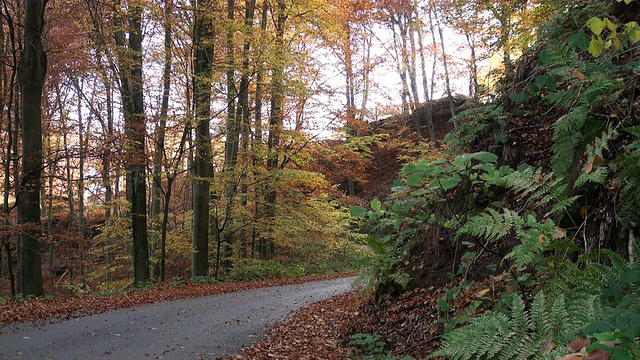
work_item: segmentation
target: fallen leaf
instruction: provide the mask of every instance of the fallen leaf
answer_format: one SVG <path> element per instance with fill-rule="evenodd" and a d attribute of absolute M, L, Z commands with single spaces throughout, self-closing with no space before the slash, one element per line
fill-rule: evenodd
<path fill-rule="evenodd" d="M 563 357 L 556 360 L 580 360 L 585 359 L 586 355 L 585 353 L 574 353 L 572 354 L 568 354 Z"/>
<path fill-rule="evenodd" d="M 550 338 L 541 343 L 540 346 L 540 351 L 542 355 L 544 355 L 548 354 L 556 348 L 556 344 L 552 341 L 554 340 Z"/>
<path fill-rule="evenodd" d="M 577 352 L 591 345 L 591 340 L 589 339 L 578 339 L 571 341 L 568 345 L 569 348 L 575 352 Z"/>

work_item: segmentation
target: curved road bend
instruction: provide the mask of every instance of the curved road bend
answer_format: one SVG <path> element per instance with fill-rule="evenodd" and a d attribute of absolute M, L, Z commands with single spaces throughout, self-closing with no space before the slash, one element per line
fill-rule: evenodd
<path fill-rule="evenodd" d="M 69 320 L 41 327 L 27 324 L 0 327 L 0 359 L 129 359 L 213 359 L 238 353 L 242 347 L 259 340 L 264 329 L 287 315 L 290 311 L 303 306 L 350 290 L 355 278 L 351 277 L 276 287 L 256 289 L 233 293 L 154 304 Z"/>

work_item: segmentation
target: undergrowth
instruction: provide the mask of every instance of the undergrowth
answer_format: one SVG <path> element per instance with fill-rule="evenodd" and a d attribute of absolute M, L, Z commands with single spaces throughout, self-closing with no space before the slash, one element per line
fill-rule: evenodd
<path fill-rule="evenodd" d="M 606 17 L 606 4 L 595 2 L 571 2 L 539 31 L 539 39 L 524 56 L 535 60 L 525 76 L 501 90 L 513 104 L 490 103 L 457 115 L 458 128 L 447 137 L 448 155 L 436 160 L 419 159 L 404 166 L 388 201 L 373 200 L 368 208 L 354 207 L 351 212 L 366 230 L 371 254 L 365 261 L 362 281 L 375 289 L 379 302 L 413 287 L 430 285 L 418 280 L 433 268 L 443 247 L 452 255 L 448 278 L 464 279 L 463 284 L 492 276 L 509 278 L 507 287 L 494 293 L 491 301 L 472 303 L 467 311 L 457 308 L 456 315 L 448 305 L 461 291 L 453 287 L 440 301 L 439 318 L 443 325 L 441 347 L 431 357 L 445 356 L 451 359 L 557 359 L 568 354 L 606 353 L 612 359 L 640 359 L 640 305 L 638 289 L 640 269 L 635 260 L 638 249 L 636 237 L 640 216 L 640 128 L 635 93 L 640 67 L 628 49 L 640 36 L 638 24 L 616 24 Z M 507 140 L 515 137 L 524 142 L 547 141 L 544 156 L 537 155 L 535 167 L 519 159 L 507 158 Z M 525 144 L 522 153 L 533 147 Z"/>

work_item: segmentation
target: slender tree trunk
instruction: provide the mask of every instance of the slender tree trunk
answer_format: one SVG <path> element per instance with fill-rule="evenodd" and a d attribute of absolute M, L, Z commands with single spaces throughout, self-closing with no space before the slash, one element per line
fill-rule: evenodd
<path fill-rule="evenodd" d="M 416 59 L 416 52 L 414 23 L 411 14 L 405 14 L 404 17 L 406 22 L 405 26 L 405 30 L 403 38 L 403 46 L 405 49 L 406 58 L 404 60 L 406 64 L 407 71 L 409 78 L 409 83 L 412 96 L 413 104 L 412 108 L 415 109 L 420 103 L 417 82 Z"/>
<path fill-rule="evenodd" d="M 52 214 L 53 210 L 53 167 L 51 173 L 48 177 L 48 186 L 49 194 L 47 206 L 47 235 L 49 236 L 48 247 L 48 257 L 49 279 L 49 295 L 54 297 L 54 281 L 53 258 L 53 243 L 52 239 L 53 233 Z"/>
<path fill-rule="evenodd" d="M 239 92 L 236 90 L 235 71 L 235 54 L 233 38 L 234 28 L 235 0 L 227 0 L 227 17 L 228 23 L 226 48 L 227 52 L 227 67 L 226 74 L 227 96 L 227 116 L 225 150 L 225 208 L 223 218 L 218 220 L 216 232 L 216 236 L 219 251 L 217 251 L 215 273 L 217 278 L 219 275 L 219 264 L 222 256 L 225 272 L 230 266 L 233 239 L 231 235 L 227 233 L 227 229 L 233 222 L 233 213 L 235 197 L 237 190 L 236 171 L 236 167 L 239 148 L 240 126 L 240 119 L 236 113 L 236 98 Z M 238 103 L 238 110 L 240 111 L 242 105 Z"/>
<path fill-rule="evenodd" d="M 365 121 L 366 111 L 368 104 L 370 85 L 371 61 L 371 54 L 372 40 L 368 35 L 363 38 L 364 43 L 363 66 L 363 80 L 362 99 L 361 106 L 360 121 Z"/>
<path fill-rule="evenodd" d="M 114 131 L 111 88 L 111 81 L 107 78 L 106 73 L 103 76 L 103 83 L 105 87 L 106 95 L 107 122 L 106 127 L 103 123 L 103 130 L 106 136 L 107 141 L 102 150 L 102 168 L 101 173 L 102 181 L 105 191 L 105 205 L 104 210 L 105 222 L 109 222 L 112 212 L 113 191 L 111 177 L 111 162 L 112 153 L 111 146 L 114 140 Z M 106 230 L 104 243 L 105 259 L 105 266 L 106 268 L 105 277 L 106 282 L 110 280 L 111 250 L 111 234 L 109 230 Z"/>
<path fill-rule="evenodd" d="M 447 57 L 446 52 L 444 41 L 443 32 L 442 27 L 439 21 L 435 12 L 434 13 L 435 18 L 440 40 L 440 43 L 442 51 L 443 66 L 445 73 L 445 78 L 446 90 L 450 108 L 452 118 L 456 116 L 455 110 L 455 106 L 451 92 L 450 83 L 450 77 L 448 69 Z M 457 123 L 454 119 L 454 127 L 457 127 Z"/>
<path fill-rule="evenodd" d="M 242 62 L 242 73 L 239 91 L 239 103 L 236 113 L 236 118 L 241 120 L 241 146 L 243 157 L 245 162 L 249 161 L 249 154 L 250 132 L 251 127 L 250 120 L 249 97 L 249 88 L 250 62 L 249 55 L 251 40 L 253 32 L 253 25 L 255 12 L 256 0 L 245 0 L 245 39 L 243 47 Z M 243 171 L 241 182 L 241 207 L 246 208 L 248 204 L 248 189 L 246 172 Z M 240 257 L 247 258 L 247 246 L 246 231 L 243 227 L 239 234 L 239 239 L 241 247 Z"/>
<path fill-rule="evenodd" d="M 163 156 L 165 149 L 165 136 L 169 104 L 171 81 L 172 53 L 172 27 L 171 22 L 173 7 L 173 1 L 166 1 L 164 5 L 164 57 L 163 80 L 163 94 L 161 104 L 160 118 L 158 126 L 154 152 L 154 161 L 152 191 L 152 195 L 151 218 L 155 226 L 154 239 L 151 243 L 151 253 L 155 256 L 157 251 L 158 235 L 162 226 L 159 222 L 160 209 L 162 194 L 162 168 Z M 165 260 L 161 258 L 158 262 L 153 262 L 151 269 L 152 271 L 151 278 L 157 278 L 159 274 L 159 264 Z"/>
<path fill-rule="evenodd" d="M 478 70 L 477 66 L 476 49 L 474 42 L 472 39 L 470 34 L 466 31 L 465 37 L 470 50 L 469 68 L 470 72 L 470 86 L 469 96 L 473 97 L 474 100 L 478 100 L 479 96 Z"/>
<path fill-rule="evenodd" d="M 264 83 L 263 74 L 265 70 L 263 61 L 261 59 L 257 65 L 255 101 L 254 128 L 254 138 L 252 144 L 254 178 L 258 178 L 258 168 L 264 167 L 264 158 L 261 154 L 263 147 L 263 142 L 262 133 L 263 129 L 262 122 L 262 100 Z M 260 217 L 261 194 L 260 187 L 256 185 L 254 188 L 254 209 L 253 209 L 254 223 L 258 221 Z M 257 230 L 254 226 L 252 230 L 251 247 L 251 258 L 255 257 L 256 248 L 258 248 L 258 253 L 261 257 L 263 253 L 262 246 L 262 241 L 258 241 L 258 234 Z M 268 0 L 263 0 L 261 19 L 261 24 L 260 28 L 263 33 L 266 31 L 269 6 Z"/>
<path fill-rule="evenodd" d="M 44 23 L 44 16 L 46 1 L 32 0 L 25 3 L 25 34 L 24 48 L 19 67 L 19 79 L 21 91 L 22 132 L 22 180 L 20 186 L 20 192 L 17 198 L 19 222 L 24 227 L 20 234 L 18 250 L 20 269 L 20 292 L 25 296 L 30 295 L 39 296 L 43 295 L 43 282 L 41 268 L 40 238 L 41 234 L 40 203 L 41 176 L 43 163 L 42 154 L 42 130 L 41 119 L 42 95 L 47 67 L 47 61 L 41 39 Z"/>
<path fill-rule="evenodd" d="M 425 51 L 423 40 L 424 35 L 421 22 L 417 22 L 418 51 L 420 57 L 421 71 L 425 101 L 425 115 L 427 126 L 429 133 L 429 140 L 432 147 L 437 148 L 437 141 L 433 121 L 432 103 L 431 98 L 433 94 L 429 90 L 429 84 L 427 76 L 426 66 Z M 417 13 L 417 5 L 415 8 Z"/>
<path fill-rule="evenodd" d="M 8 80 L 5 74 L 6 66 L 4 62 L 0 62 L 0 75 L 2 79 L 2 104 L 0 104 L 0 116 L 6 119 L 6 125 L 5 129 L 7 134 L 6 153 L 4 160 L 3 202 L 1 228 L 7 228 L 11 226 L 13 222 L 10 217 L 10 211 L 9 198 L 11 190 L 11 174 L 13 153 L 14 143 L 17 142 L 14 136 L 13 127 L 12 116 L 14 97 L 14 86 L 16 74 L 16 66 L 12 66 Z M 15 42 L 14 29 L 12 19 L 9 14 L 6 7 L 6 1 L 3 1 L 3 15 L 0 19 L 0 27 L 3 55 L 8 50 L 5 43 L 4 22 L 2 19 L 7 18 L 6 23 L 9 30 L 8 34 L 12 46 L 11 57 L 14 65 L 17 63 L 17 52 Z M 0 254 L 3 250 L 6 254 L 6 270 L 3 269 L 3 275 L 7 275 L 9 282 L 9 287 L 11 298 L 16 295 L 11 252 L 11 237 L 8 235 L 3 235 L 0 239 L 2 246 Z"/>
<path fill-rule="evenodd" d="M 192 276 L 209 276 L 208 264 L 209 246 L 209 195 L 210 181 L 213 176 L 211 141 L 209 131 L 211 84 L 213 57 L 213 47 L 210 41 L 204 41 L 213 37 L 211 15 L 208 11 L 207 0 L 196 0 L 193 44 L 194 50 L 194 102 L 196 122 L 194 172 L 195 180 L 193 191 L 192 272 Z"/>
<path fill-rule="evenodd" d="M 78 95 L 77 111 L 78 115 L 78 131 L 79 153 L 79 167 L 78 190 L 78 223 L 79 255 L 79 266 L 80 280 L 83 284 L 85 281 L 84 255 L 85 251 L 84 224 L 84 177 L 85 155 L 86 148 L 85 139 L 86 135 L 84 129 L 81 98 L 82 90 L 82 83 L 80 82 L 77 87 Z"/>
<path fill-rule="evenodd" d="M 279 153 L 278 149 L 282 130 L 284 115 L 284 56 L 285 52 L 284 43 L 284 29 L 287 18 L 286 11 L 286 4 L 284 0 L 277 0 L 277 7 L 276 33 L 275 44 L 275 61 L 272 72 L 271 95 L 271 114 L 269 120 L 269 135 L 267 143 L 267 170 L 270 174 L 270 179 L 268 182 L 265 197 L 266 215 L 270 222 L 275 221 L 277 194 L 275 187 L 275 176 L 274 171 L 278 169 L 279 159 Z M 270 235 L 264 239 L 262 258 L 267 258 L 272 256 L 274 248 L 274 238 Z"/>
<path fill-rule="evenodd" d="M 402 46 L 398 38 L 399 36 L 396 30 L 395 26 L 392 27 L 393 33 L 393 40 L 396 59 L 396 69 L 401 79 L 402 91 L 401 95 L 403 112 L 409 113 L 410 109 L 410 94 L 406 76 L 407 75 L 404 60 L 402 54 Z M 398 51 L 400 48 L 400 52 Z"/>

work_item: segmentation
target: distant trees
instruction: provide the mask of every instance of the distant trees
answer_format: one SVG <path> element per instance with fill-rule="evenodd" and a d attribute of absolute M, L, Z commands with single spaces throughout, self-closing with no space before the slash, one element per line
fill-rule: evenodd
<path fill-rule="evenodd" d="M 310 146 L 321 129 L 342 128 L 349 140 L 324 155 L 348 181 L 345 192 L 357 196 L 356 186 L 369 178 L 363 171 L 371 146 L 381 140 L 376 137 L 357 138 L 377 114 L 372 105 L 377 86 L 383 81 L 374 75 L 385 66 L 397 69 L 400 92 L 376 93 L 375 102 L 404 103 L 405 110 L 412 113 L 419 104 L 448 93 L 439 67 L 445 59 L 453 77 L 462 61 L 445 37 L 440 40 L 436 22 L 430 22 L 429 14 L 437 12 L 442 25 L 460 30 L 473 53 L 502 34 L 526 34 L 521 25 L 501 32 L 499 27 L 522 23 L 517 15 L 531 3 L 489 5 L 479 0 L 463 6 L 459 2 L 356 0 L 336 2 L 322 0 L 168 1 L 160 3 L 147 0 L 72 0 L 47 4 L 49 20 L 42 14 L 46 1 L 2 2 L 0 34 L 0 138 L 3 193 L 1 225 L 3 278 L 12 279 L 16 268 L 20 287 L 39 279 L 42 255 L 47 258 L 49 287 L 80 281 L 102 284 L 105 288 L 122 286 L 129 278 L 139 285 L 158 277 L 183 276 L 182 269 L 194 276 L 225 275 L 245 259 L 283 259 L 300 250 L 301 238 L 313 233 L 313 240 L 328 246 L 309 220 L 298 228 L 289 221 L 318 213 L 319 208 L 328 214 L 322 221 L 340 222 L 340 211 L 324 211 L 337 191 L 311 168 L 317 147 Z M 483 91 L 480 63 L 488 51 L 469 60 L 468 79 L 473 97 Z M 470 21 L 479 14 L 493 23 L 489 33 Z M 306 213 L 293 216 L 287 207 L 294 201 Z M 43 65 L 49 57 L 49 70 L 27 71 L 27 66 Z M 517 48 L 506 43 L 504 50 L 517 57 Z M 38 123 L 47 125 L 48 133 L 38 135 Z M 41 294 L 42 283 L 24 292 Z M 497 14 L 511 14 L 512 21 L 495 19 Z M 429 140 L 436 145 L 434 129 L 429 126 Z M 42 108 L 34 107 L 43 89 Z M 47 231 L 43 233 L 40 222 L 47 218 Z M 37 35 L 45 34 L 46 47 Z M 48 159 L 41 160 L 44 145 Z M 334 227 L 330 239 L 338 238 Z M 16 242 L 17 228 L 22 235 Z"/>

